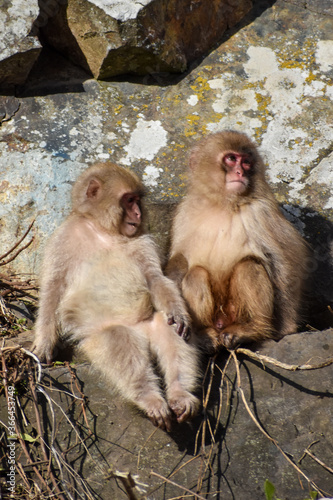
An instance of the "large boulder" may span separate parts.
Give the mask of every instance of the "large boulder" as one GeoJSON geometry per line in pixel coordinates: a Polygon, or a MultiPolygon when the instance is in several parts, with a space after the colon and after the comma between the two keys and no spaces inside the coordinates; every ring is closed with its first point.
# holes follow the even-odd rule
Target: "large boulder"
{"type": "Polygon", "coordinates": [[[129,73],[142,75],[159,72],[183,72],[190,62],[204,54],[218,42],[227,28],[236,25],[252,7],[252,0],[241,0],[237,2],[230,0],[210,0],[208,9],[206,0],[182,0],[145,0],[138,2],[134,0],[125,0],[114,2],[107,0],[68,0],[68,5],[61,5],[57,13],[49,18],[47,24],[40,29],[43,39],[70,59],[97,78],[104,79],[120,74],[129,73]]]}
{"type": "Polygon", "coordinates": [[[37,18],[39,11],[38,0],[29,0],[29,2],[23,2],[20,0],[5,0],[5,3],[1,2],[0,9],[0,84],[2,88],[11,88],[12,85],[22,85],[26,80],[33,65],[38,57],[42,47],[37,37],[30,34],[33,22],[37,18]]]}

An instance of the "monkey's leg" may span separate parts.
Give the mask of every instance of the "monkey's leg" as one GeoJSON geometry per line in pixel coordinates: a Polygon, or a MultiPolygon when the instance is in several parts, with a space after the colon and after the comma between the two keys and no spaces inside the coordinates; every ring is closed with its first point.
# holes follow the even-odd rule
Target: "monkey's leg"
{"type": "Polygon", "coordinates": [[[133,328],[117,325],[90,334],[81,342],[81,347],[91,361],[120,392],[122,396],[134,403],[145,412],[154,425],[169,430],[171,426],[172,415],[167,403],[163,397],[159,385],[158,378],[154,372],[149,354],[149,343],[144,334],[133,328]]]}
{"type": "Polygon", "coordinates": [[[166,267],[165,272],[166,276],[176,283],[179,288],[181,288],[181,283],[183,278],[188,270],[188,263],[185,257],[181,254],[175,254],[169,261],[166,267]]]}
{"type": "Polygon", "coordinates": [[[223,329],[220,335],[221,344],[228,348],[234,348],[240,343],[258,340],[274,336],[273,322],[274,304],[274,292],[272,284],[262,264],[254,260],[249,259],[240,262],[235,267],[230,280],[229,289],[229,299],[226,305],[227,314],[234,318],[234,322],[223,329]]]}
{"type": "Polygon", "coordinates": [[[166,388],[166,395],[169,405],[176,417],[178,422],[182,422],[191,418],[197,413],[199,406],[199,399],[191,393],[196,387],[199,374],[199,362],[197,349],[193,346],[187,343],[178,335],[173,327],[167,324],[167,320],[163,313],[159,312],[154,314],[154,318],[150,325],[149,332],[151,350],[156,356],[163,374],[166,388]]]}
{"type": "Polygon", "coordinates": [[[188,271],[183,280],[182,285],[182,292],[190,311],[191,316],[196,324],[203,326],[208,326],[212,325],[214,310],[214,299],[212,293],[210,276],[207,270],[200,266],[194,266],[188,271]]]}
{"type": "Polygon", "coordinates": [[[41,360],[49,364],[54,358],[55,354],[55,350],[58,339],[58,335],[56,325],[52,317],[49,320],[46,316],[46,320],[44,316],[40,315],[36,321],[35,330],[35,334],[34,343],[32,348],[35,353],[41,360]]]}

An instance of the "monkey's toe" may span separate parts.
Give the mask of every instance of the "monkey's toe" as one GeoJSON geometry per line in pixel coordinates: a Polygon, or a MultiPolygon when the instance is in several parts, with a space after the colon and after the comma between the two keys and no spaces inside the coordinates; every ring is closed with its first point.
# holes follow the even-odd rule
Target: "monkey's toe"
{"type": "Polygon", "coordinates": [[[200,404],[199,399],[189,393],[185,393],[181,396],[175,397],[169,400],[169,405],[171,409],[176,417],[178,423],[184,422],[192,418],[197,414],[200,404]]]}
{"type": "Polygon", "coordinates": [[[239,345],[240,341],[239,337],[236,334],[228,332],[222,332],[219,337],[219,338],[221,345],[228,349],[234,349],[239,345]]]}
{"type": "Polygon", "coordinates": [[[171,429],[173,417],[172,414],[166,404],[162,406],[164,407],[158,407],[152,408],[147,411],[147,415],[148,417],[155,426],[160,428],[169,432],[171,429]]]}

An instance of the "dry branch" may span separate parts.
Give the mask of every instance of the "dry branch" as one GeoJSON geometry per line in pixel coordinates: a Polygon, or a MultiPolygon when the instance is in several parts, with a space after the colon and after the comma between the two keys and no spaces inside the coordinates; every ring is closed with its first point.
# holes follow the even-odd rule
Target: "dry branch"
{"type": "Polygon", "coordinates": [[[152,471],[151,470],[151,475],[153,475],[164,481],[162,482],[166,482],[172,485],[177,487],[193,496],[198,499],[201,500],[206,500],[204,497],[190,490],[185,487],[178,484],[163,476],[152,471]]]}
{"type": "Polygon", "coordinates": [[[257,353],[245,348],[237,348],[235,351],[236,353],[243,354],[250,358],[260,361],[264,366],[266,362],[275,366],[289,371],[308,370],[313,370],[322,368],[333,364],[333,358],[328,359],[318,364],[314,365],[308,364],[296,365],[292,365],[284,363],[267,356],[257,353]]]}
{"type": "Polygon", "coordinates": [[[16,250],[21,243],[26,237],[29,233],[32,228],[35,221],[36,220],[33,220],[26,231],[23,235],[6,253],[1,256],[0,257],[0,266],[2,266],[8,264],[8,263],[13,261],[17,256],[18,255],[32,243],[34,239],[34,235],[29,242],[20,249],[12,256],[6,261],[4,261],[5,258],[16,250]]]}
{"type": "Polygon", "coordinates": [[[241,386],[241,379],[240,375],[239,362],[236,355],[236,351],[230,351],[233,357],[236,369],[237,377],[237,387],[243,401],[245,407],[250,417],[262,433],[266,437],[273,443],[292,467],[314,488],[314,490],[321,494],[322,492],[315,482],[308,477],[291,459],[283,450],[278,443],[276,439],[272,438],[265,430],[261,425],[250,408],[248,404],[246,399],[245,394],[241,386]]]}

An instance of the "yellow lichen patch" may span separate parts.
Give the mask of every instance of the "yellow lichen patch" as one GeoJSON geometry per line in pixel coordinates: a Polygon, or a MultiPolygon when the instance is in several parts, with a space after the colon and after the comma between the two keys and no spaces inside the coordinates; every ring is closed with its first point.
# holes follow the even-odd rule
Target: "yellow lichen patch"
{"type": "Polygon", "coordinates": [[[186,137],[192,136],[196,134],[197,132],[198,125],[200,118],[198,115],[188,115],[186,118],[186,119],[189,124],[189,126],[185,127],[185,131],[184,132],[186,137]]]}
{"type": "Polygon", "coordinates": [[[313,82],[315,80],[317,80],[317,77],[310,71],[309,75],[305,80],[306,83],[309,84],[313,82]]]}
{"type": "Polygon", "coordinates": [[[195,93],[200,101],[204,101],[208,99],[205,96],[205,92],[210,92],[211,88],[209,84],[207,79],[202,77],[203,76],[198,76],[195,81],[193,85],[189,86],[195,93]]]}
{"type": "Polygon", "coordinates": [[[309,69],[309,67],[315,63],[315,43],[312,39],[308,39],[300,46],[302,47],[288,44],[281,45],[283,46],[283,48],[278,55],[279,63],[281,69],[299,68],[304,70],[305,69],[309,69]]]}
{"type": "Polygon", "coordinates": [[[117,114],[119,114],[121,110],[121,109],[125,106],[121,104],[119,105],[114,109],[114,113],[117,114]]]}
{"type": "Polygon", "coordinates": [[[267,114],[267,109],[269,105],[271,102],[271,97],[268,95],[263,95],[259,93],[256,92],[255,95],[256,100],[258,104],[258,110],[261,112],[266,112],[267,114]]]}

